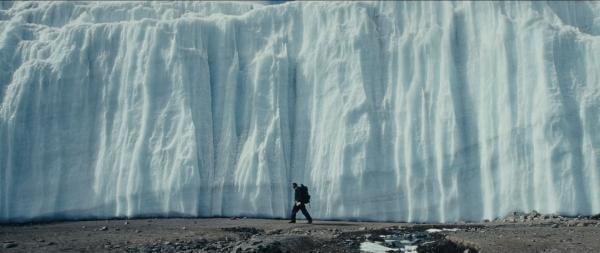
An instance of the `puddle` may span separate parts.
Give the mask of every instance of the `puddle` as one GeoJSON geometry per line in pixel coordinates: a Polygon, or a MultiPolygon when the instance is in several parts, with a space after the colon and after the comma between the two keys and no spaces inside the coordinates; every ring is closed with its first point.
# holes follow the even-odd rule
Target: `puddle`
{"type": "Polygon", "coordinates": [[[360,244],[360,251],[363,252],[381,253],[386,252],[402,252],[406,253],[429,252],[454,252],[445,250],[449,248],[460,248],[451,242],[445,239],[443,232],[454,232],[460,230],[455,228],[450,229],[446,228],[436,229],[432,228],[424,231],[405,231],[401,230],[395,231],[387,231],[388,234],[373,235],[369,234],[364,235],[367,240],[360,244]]]}
{"type": "Polygon", "coordinates": [[[360,246],[360,251],[365,252],[379,253],[383,253],[391,251],[399,251],[399,249],[390,248],[379,244],[378,243],[368,242],[362,242],[360,246]]]}
{"type": "Polygon", "coordinates": [[[450,229],[446,228],[439,229],[431,228],[432,229],[427,229],[426,232],[431,233],[435,233],[447,231],[445,232],[455,232],[459,230],[460,229],[454,228],[450,229]]]}

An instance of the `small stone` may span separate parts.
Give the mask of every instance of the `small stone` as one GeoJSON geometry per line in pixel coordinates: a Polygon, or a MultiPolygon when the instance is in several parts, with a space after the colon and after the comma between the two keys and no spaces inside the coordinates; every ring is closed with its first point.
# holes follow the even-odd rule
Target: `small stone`
{"type": "Polygon", "coordinates": [[[553,228],[557,228],[560,226],[557,224],[552,224],[551,228],[552,227],[553,228]]]}
{"type": "Polygon", "coordinates": [[[583,222],[579,222],[579,224],[578,222],[576,226],[579,227],[585,227],[587,224],[583,222]]]}
{"type": "Polygon", "coordinates": [[[357,230],[364,231],[368,229],[365,227],[361,227],[357,230]]]}
{"type": "Polygon", "coordinates": [[[40,238],[36,239],[37,242],[45,242],[45,240],[40,238]]]}
{"type": "Polygon", "coordinates": [[[128,225],[129,223],[130,222],[126,221],[125,220],[124,225],[128,225]]]}
{"type": "Polygon", "coordinates": [[[7,242],[3,244],[3,248],[13,248],[18,246],[18,244],[14,242],[7,242]]]}
{"type": "Polygon", "coordinates": [[[184,230],[187,230],[187,227],[184,226],[180,229],[184,230]]]}
{"type": "Polygon", "coordinates": [[[135,230],[135,233],[141,233],[141,231],[139,230],[135,230]]]}
{"type": "Polygon", "coordinates": [[[169,241],[167,241],[162,244],[164,245],[171,245],[171,242],[169,241]]]}
{"type": "Polygon", "coordinates": [[[98,229],[101,231],[106,231],[108,228],[105,226],[103,226],[98,229]]]}
{"type": "Polygon", "coordinates": [[[85,226],[81,226],[82,229],[88,228],[85,226]]]}

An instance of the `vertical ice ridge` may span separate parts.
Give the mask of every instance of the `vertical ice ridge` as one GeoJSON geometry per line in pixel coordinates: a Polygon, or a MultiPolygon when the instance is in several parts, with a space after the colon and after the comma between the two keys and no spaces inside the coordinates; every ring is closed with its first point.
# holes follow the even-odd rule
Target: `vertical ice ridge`
{"type": "Polygon", "coordinates": [[[240,3],[162,2],[135,3],[41,2],[1,3],[0,10],[0,117],[0,221],[54,218],[111,217],[158,215],[286,217],[290,211],[291,181],[307,184],[312,191],[312,214],[317,218],[424,221],[488,220],[513,211],[537,210],[545,213],[590,214],[599,212],[600,122],[597,118],[600,93],[597,57],[600,7],[597,3],[535,2],[486,3],[482,2],[374,2],[354,3],[296,2],[273,6],[240,3]]]}

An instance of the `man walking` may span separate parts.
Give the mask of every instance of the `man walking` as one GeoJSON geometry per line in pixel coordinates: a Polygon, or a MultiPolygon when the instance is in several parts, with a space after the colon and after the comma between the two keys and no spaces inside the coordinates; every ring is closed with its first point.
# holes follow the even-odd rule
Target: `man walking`
{"type": "Polygon", "coordinates": [[[312,223],[312,219],[305,206],[305,204],[310,202],[310,195],[308,194],[308,190],[306,186],[303,185],[299,187],[297,183],[293,183],[292,186],[295,192],[295,199],[293,209],[292,208],[291,221],[288,223],[296,223],[296,215],[299,210],[301,211],[308,221],[308,225],[312,223]]]}

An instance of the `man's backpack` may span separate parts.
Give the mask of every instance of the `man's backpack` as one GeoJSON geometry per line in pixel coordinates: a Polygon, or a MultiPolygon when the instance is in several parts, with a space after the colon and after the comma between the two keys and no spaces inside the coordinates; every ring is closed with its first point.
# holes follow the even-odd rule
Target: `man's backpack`
{"type": "Polygon", "coordinates": [[[305,203],[303,204],[310,203],[310,196],[308,192],[308,188],[302,184],[301,185],[299,188],[300,190],[300,202],[305,203]]]}

